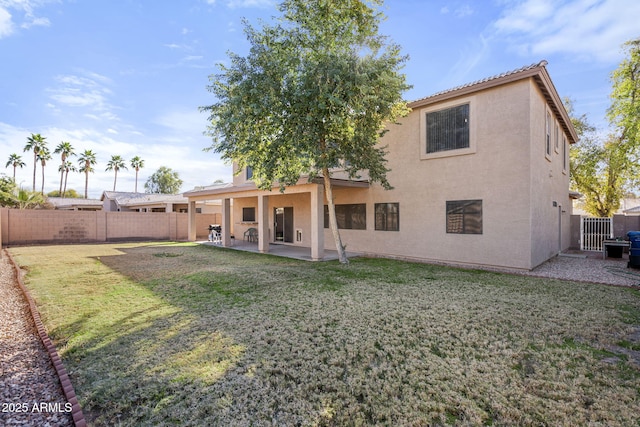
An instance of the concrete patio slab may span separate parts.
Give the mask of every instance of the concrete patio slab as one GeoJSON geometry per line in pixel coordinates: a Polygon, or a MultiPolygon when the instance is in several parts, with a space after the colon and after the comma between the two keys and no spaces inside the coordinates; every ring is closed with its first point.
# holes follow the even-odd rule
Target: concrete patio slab
{"type": "MultiPolygon", "coordinates": [[[[284,244],[270,243],[268,254],[283,257],[308,261],[314,261],[311,257],[311,248],[284,244]]],[[[234,239],[233,238],[231,246],[225,248],[248,252],[259,253],[258,244],[253,242],[241,241],[234,239]]],[[[325,261],[338,260],[338,252],[335,250],[324,250],[324,258],[320,261],[325,261]]],[[[209,246],[220,246],[220,244],[208,241],[196,241],[198,243],[209,246]]],[[[362,256],[362,253],[352,252],[347,252],[347,257],[352,258],[362,256]]]]}

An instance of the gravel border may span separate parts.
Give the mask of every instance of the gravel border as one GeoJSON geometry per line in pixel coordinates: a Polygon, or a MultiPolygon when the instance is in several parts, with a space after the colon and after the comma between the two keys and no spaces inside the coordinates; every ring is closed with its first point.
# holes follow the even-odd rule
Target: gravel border
{"type": "Polygon", "coordinates": [[[621,258],[609,258],[603,259],[601,252],[593,253],[562,254],[551,259],[530,271],[522,273],[529,276],[549,278],[564,280],[585,282],[628,287],[640,287],[640,270],[632,268],[627,268],[628,256],[621,258]]]}
{"type": "Polygon", "coordinates": [[[68,426],[85,427],[87,424],[69,378],[55,347],[48,336],[34,302],[24,285],[17,266],[8,252],[4,249],[0,258],[0,420],[5,425],[36,426],[68,426]]]}

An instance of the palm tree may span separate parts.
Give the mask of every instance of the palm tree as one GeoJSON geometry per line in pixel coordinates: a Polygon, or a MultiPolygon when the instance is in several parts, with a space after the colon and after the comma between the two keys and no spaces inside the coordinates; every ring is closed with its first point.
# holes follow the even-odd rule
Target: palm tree
{"type": "Polygon", "coordinates": [[[67,160],[63,164],[59,166],[59,170],[63,175],[64,173],[64,185],[62,191],[58,194],[60,194],[60,197],[64,198],[65,196],[67,185],[68,173],[71,171],[76,172],[77,168],[74,166],[72,162],[67,160]]]}
{"type": "MultiPolygon", "coordinates": [[[[58,168],[61,174],[60,183],[60,187],[59,191],[62,196],[63,176],[66,168],[64,166],[66,161],[68,157],[75,155],[74,149],[70,142],[61,141],[55,149],[54,153],[60,154],[61,158],[61,166],[58,168]]],[[[68,175],[68,169],[67,172],[68,175]]]]}
{"type": "Polygon", "coordinates": [[[130,166],[135,169],[136,173],[135,186],[135,191],[137,194],[137,189],[138,175],[139,169],[143,168],[144,166],[144,160],[139,157],[140,156],[136,156],[130,160],[130,166]]]}
{"type": "Polygon", "coordinates": [[[42,146],[44,147],[41,147],[36,158],[40,161],[42,169],[42,182],[41,193],[44,197],[44,182],[45,180],[44,169],[46,165],[46,162],[52,158],[51,154],[49,150],[46,146],[42,146]]]}
{"type": "Polygon", "coordinates": [[[46,138],[47,137],[43,137],[39,134],[31,134],[31,136],[27,138],[27,143],[24,148],[23,152],[33,151],[34,155],[33,183],[33,187],[32,191],[36,192],[35,191],[37,159],[38,153],[41,149],[47,145],[46,138]]]}
{"type": "Polygon", "coordinates": [[[22,168],[27,165],[22,160],[21,156],[17,154],[14,153],[9,156],[8,162],[6,163],[6,167],[13,166],[13,179],[15,183],[16,168],[18,167],[22,168]]]}
{"type": "Polygon", "coordinates": [[[109,171],[113,170],[115,172],[114,181],[114,185],[113,190],[115,193],[116,185],[118,170],[123,169],[127,169],[124,159],[118,155],[112,155],[111,159],[107,164],[105,171],[109,171]]]}
{"type": "Polygon", "coordinates": [[[94,172],[92,165],[97,164],[96,155],[92,150],[86,150],[82,153],[81,153],[78,159],[78,163],[80,167],[78,172],[85,173],[85,190],[84,195],[85,199],[88,198],[88,177],[90,172],[94,172]]]}

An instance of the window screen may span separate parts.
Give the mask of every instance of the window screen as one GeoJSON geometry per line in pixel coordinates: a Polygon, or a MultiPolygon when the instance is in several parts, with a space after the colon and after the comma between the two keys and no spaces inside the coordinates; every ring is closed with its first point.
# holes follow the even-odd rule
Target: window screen
{"type": "MultiPolygon", "coordinates": [[[[339,229],[351,229],[366,230],[366,204],[345,204],[343,205],[335,205],[336,217],[339,229]]],[[[329,215],[328,206],[324,205],[324,227],[329,229],[329,215]]]]}
{"type": "Polygon", "coordinates": [[[429,113],[426,114],[427,138],[427,153],[434,153],[438,152],[465,148],[469,148],[469,119],[469,104],[465,104],[454,107],[429,113]]]}
{"type": "Polygon", "coordinates": [[[390,231],[399,231],[399,203],[379,203],[375,205],[375,230],[390,231]]]}
{"type": "Polygon", "coordinates": [[[245,222],[255,222],[255,208],[253,207],[244,207],[246,208],[242,208],[242,221],[245,222]]]}
{"type": "Polygon", "coordinates": [[[482,234],[482,200],[463,200],[459,201],[446,201],[446,233],[469,234],[482,234]]]}

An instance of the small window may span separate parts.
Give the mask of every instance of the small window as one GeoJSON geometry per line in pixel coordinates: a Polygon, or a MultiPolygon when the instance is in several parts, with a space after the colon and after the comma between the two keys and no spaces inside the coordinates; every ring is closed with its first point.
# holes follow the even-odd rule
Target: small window
{"type": "Polygon", "coordinates": [[[386,231],[399,231],[399,203],[379,203],[375,205],[375,230],[386,231]]]}
{"type": "Polygon", "coordinates": [[[426,152],[427,154],[451,150],[461,149],[470,147],[469,129],[469,104],[464,104],[458,106],[428,113],[426,115],[426,152]]]}
{"type": "Polygon", "coordinates": [[[253,172],[252,167],[248,166],[246,168],[246,180],[251,180],[253,176],[253,172]]]}
{"type": "Polygon", "coordinates": [[[567,172],[567,158],[568,160],[567,151],[567,140],[565,135],[563,133],[562,142],[562,147],[563,167],[563,172],[567,172]]]}
{"type": "MultiPolygon", "coordinates": [[[[343,205],[335,205],[336,217],[339,229],[349,229],[366,230],[366,204],[345,204],[343,205]]],[[[324,228],[329,228],[329,215],[328,206],[324,205],[324,228]]]]}
{"type": "Polygon", "coordinates": [[[557,122],[555,123],[554,134],[554,149],[556,153],[559,153],[559,126],[557,122]]]}
{"type": "Polygon", "coordinates": [[[546,156],[550,156],[551,154],[551,116],[549,112],[547,112],[546,115],[546,123],[545,150],[546,156]]]}
{"type": "Polygon", "coordinates": [[[463,200],[459,201],[446,201],[446,232],[458,234],[482,234],[482,200],[463,200]]]}
{"type": "Polygon", "coordinates": [[[202,208],[196,208],[196,213],[202,213],[202,208]]]}
{"type": "Polygon", "coordinates": [[[255,222],[255,217],[256,219],[255,212],[255,207],[245,207],[243,208],[242,209],[242,221],[245,222],[255,222]]]}

